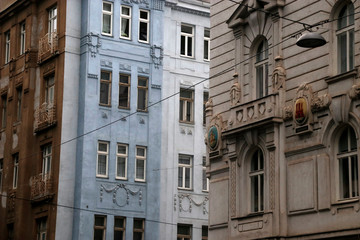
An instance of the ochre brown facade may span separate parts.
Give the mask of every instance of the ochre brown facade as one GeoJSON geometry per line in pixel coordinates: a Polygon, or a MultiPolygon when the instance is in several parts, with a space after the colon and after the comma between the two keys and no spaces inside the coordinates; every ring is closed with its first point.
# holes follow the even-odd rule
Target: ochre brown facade
{"type": "Polygon", "coordinates": [[[0,90],[1,98],[0,163],[1,167],[0,192],[0,239],[41,239],[37,237],[46,235],[46,239],[54,239],[56,222],[58,178],[59,174],[59,160],[61,129],[64,61],[65,31],[65,17],[66,1],[47,0],[41,1],[12,1],[2,0],[0,6],[0,90]]]}

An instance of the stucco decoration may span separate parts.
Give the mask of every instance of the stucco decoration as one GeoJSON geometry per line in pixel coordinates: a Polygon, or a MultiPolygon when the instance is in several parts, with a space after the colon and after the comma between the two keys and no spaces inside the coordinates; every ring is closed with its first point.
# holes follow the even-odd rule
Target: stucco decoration
{"type": "Polygon", "coordinates": [[[122,3],[133,4],[131,3],[140,4],[145,4],[147,8],[148,6],[149,8],[149,1],[147,0],[122,0],[122,3]]]}
{"type": "Polygon", "coordinates": [[[352,100],[356,100],[360,99],[360,84],[356,84],[358,85],[353,85],[350,90],[349,92],[349,96],[352,100]]]}
{"type": "Polygon", "coordinates": [[[221,137],[221,133],[224,129],[224,125],[223,123],[222,116],[219,114],[216,115],[216,116],[212,118],[209,125],[207,129],[207,132],[205,138],[205,142],[210,151],[210,152],[219,151],[221,147],[222,143],[221,137]]]}
{"type": "Polygon", "coordinates": [[[211,117],[213,113],[213,102],[212,98],[208,98],[210,99],[206,102],[205,107],[206,116],[208,117],[209,116],[211,117]]]}
{"type": "Polygon", "coordinates": [[[230,102],[231,106],[237,106],[235,105],[240,104],[241,100],[241,88],[239,83],[237,82],[235,82],[232,86],[230,90],[230,102]]]}
{"type": "Polygon", "coordinates": [[[161,46],[153,45],[150,49],[150,55],[154,64],[155,68],[159,69],[159,65],[160,66],[162,65],[163,55],[163,48],[161,46]]]}
{"type": "Polygon", "coordinates": [[[283,66],[283,59],[281,56],[277,56],[276,58],[275,56],[275,66],[276,66],[272,74],[272,83],[273,91],[274,93],[278,91],[282,88],[285,88],[286,74],[285,68],[283,66]]]}
{"type": "Polygon", "coordinates": [[[113,68],[112,67],[112,62],[107,60],[101,60],[100,63],[101,67],[113,68]]]}
{"type": "Polygon", "coordinates": [[[151,71],[147,68],[138,67],[138,73],[149,74],[150,72],[151,71]]]}
{"type": "Polygon", "coordinates": [[[332,99],[330,95],[329,94],[325,94],[320,96],[317,96],[317,94],[314,94],[312,99],[311,100],[311,111],[314,112],[322,110],[328,108],[331,103],[332,99]]]}
{"type": "Polygon", "coordinates": [[[112,193],[113,195],[113,203],[120,207],[123,207],[130,204],[129,203],[130,195],[134,196],[138,196],[139,202],[139,206],[143,205],[142,204],[142,191],[140,187],[137,191],[129,189],[125,184],[118,184],[114,187],[110,188],[105,187],[102,183],[100,186],[100,202],[102,202],[104,191],[107,193],[112,193]],[[126,195],[126,201],[124,202],[119,202],[117,197],[118,191],[119,189],[123,189],[126,195]]]}
{"type": "Polygon", "coordinates": [[[123,64],[121,63],[120,62],[119,67],[120,70],[131,71],[131,66],[127,64],[123,64]]]}
{"type": "Polygon", "coordinates": [[[81,41],[81,46],[86,45],[88,46],[88,51],[90,52],[91,56],[92,57],[96,57],[98,50],[101,46],[101,41],[99,35],[100,34],[95,34],[91,32],[86,35],[85,35],[81,41]]]}
{"type": "MultiPolygon", "coordinates": [[[[207,196],[201,196],[202,200],[198,201],[196,201],[193,199],[197,197],[190,194],[178,194],[179,203],[178,204],[180,213],[181,212],[187,212],[191,213],[192,211],[193,205],[197,207],[202,207],[202,211],[204,215],[208,214],[208,210],[207,206],[208,204],[208,200],[209,200],[207,196]],[[185,205],[184,202],[187,201],[187,207],[183,206],[185,205]]],[[[174,210],[176,210],[176,197],[174,197],[174,210]]]]}

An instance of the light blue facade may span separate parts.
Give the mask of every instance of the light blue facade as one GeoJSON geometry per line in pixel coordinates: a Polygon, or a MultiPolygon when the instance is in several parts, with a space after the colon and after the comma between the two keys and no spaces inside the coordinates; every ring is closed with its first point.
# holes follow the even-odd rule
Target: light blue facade
{"type": "Polygon", "coordinates": [[[73,239],[94,239],[94,223],[95,215],[106,216],[106,239],[114,239],[114,216],[126,217],[126,228],[125,239],[133,239],[133,218],[145,219],[145,233],[146,239],[159,239],[160,197],[160,176],[159,171],[153,171],[161,167],[161,103],[153,105],[161,99],[162,74],[163,16],[164,2],[159,0],[109,0],[104,2],[112,4],[112,36],[102,35],[102,8],[104,0],[82,0],[82,17],[80,77],[78,123],[78,136],[85,135],[77,140],[77,152],[75,200],[73,239]],[[129,75],[131,80],[130,89],[130,109],[119,109],[119,73],[129,75]],[[99,105],[101,70],[111,72],[111,106],[103,106],[99,105]],[[116,179],[117,144],[124,144],[128,146],[127,165],[127,180],[116,179]],[[121,5],[131,6],[131,40],[120,39],[120,13],[121,5]],[[107,177],[96,177],[97,170],[98,144],[100,140],[108,144],[107,163],[107,177]],[[135,181],[136,146],[146,147],[145,181],[135,181]],[[147,99],[148,111],[137,111],[138,81],[138,76],[148,78],[147,99]],[[149,43],[142,43],[138,41],[139,24],[139,13],[140,9],[149,11],[149,43]]]}

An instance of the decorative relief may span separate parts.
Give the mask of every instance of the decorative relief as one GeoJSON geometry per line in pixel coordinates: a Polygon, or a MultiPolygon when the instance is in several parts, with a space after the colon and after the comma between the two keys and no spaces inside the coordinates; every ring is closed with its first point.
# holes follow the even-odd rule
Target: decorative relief
{"type": "Polygon", "coordinates": [[[287,106],[283,108],[284,115],[283,113],[283,118],[285,121],[290,120],[292,119],[293,115],[293,109],[291,105],[287,106]]]}
{"type": "Polygon", "coordinates": [[[152,83],[151,88],[157,89],[161,89],[161,85],[153,84],[152,83]]]}
{"type": "Polygon", "coordinates": [[[353,85],[350,90],[349,93],[349,97],[354,100],[356,100],[360,99],[360,84],[356,84],[358,85],[353,85]]]}
{"type": "Polygon", "coordinates": [[[98,75],[96,74],[94,74],[88,73],[88,78],[98,79],[98,75]]]}
{"type": "Polygon", "coordinates": [[[275,57],[275,66],[276,66],[272,74],[272,82],[273,92],[277,92],[278,91],[282,88],[285,88],[286,76],[286,72],[283,66],[283,60],[282,56],[279,56],[275,57]]]}
{"type": "Polygon", "coordinates": [[[112,67],[112,62],[104,60],[101,60],[100,63],[101,67],[113,68],[112,67]]]}
{"type": "Polygon", "coordinates": [[[44,68],[43,73],[45,75],[49,74],[55,71],[55,62],[53,61],[47,64],[46,65],[44,68]]]}
{"type": "Polygon", "coordinates": [[[153,0],[152,3],[152,9],[162,11],[163,9],[163,1],[159,0],[153,0]]]}
{"type": "Polygon", "coordinates": [[[153,45],[150,49],[150,56],[151,56],[154,63],[155,68],[157,68],[157,69],[162,65],[163,55],[163,48],[161,46],[153,45]]]}
{"type": "Polygon", "coordinates": [[[140,117],[139,122],[141,124],[145,124],[145,122],[144,118],[140,117]]]}
{"type": "Polygon", "coordinates": [[[148,6],[149,8],[149,1],[147,0],[122,0],[122,3],[131,4],[133,3],[138,4],[145,4],[147,8],[148,6]]]}
{"type": "Polygon", "coordinates": [[[231,88],[230,91],[230,102],[231,106],[236,106],[236,105],[241,103],[241,88],[239,83],[238,82],[238,75],[236,72],[234,75],[234,83],[231,88]]]}
{"type": "MultiPolygon", "coordinates": [[[[203,200],[198,202],[194,200],[194,196],[193,196],[190,194],[178,194],[179,203],[178,204],[180,213],[181,212],[186,212],[191,213],[193,205],[194,205],[197,207],[202,207],[202,210],[204,215],[208,214],[207,206],[208,204],[208,197],[206,196],[203,197],[203,200]],[[184,207],[184,202],[187,201],[188,203],[188,208],[184,207]]],[[[176,209],[176,196],[174,196],[174,212],[176,209]]]]}
{"type": "Polygon", "coordinates": [[[213,102],[212,98],[208,98],[210,99],[206,102],[205,107],[206,117],[209,117],[207,116],[211,117],[213,113],[213,102]]]}
{"type": "Polygon", "coordinates": [[[107,188],[103,185],[101,183],[100,188],[100,202],[102,202],[103,198],[104,191],[107,193],[112,193],[113,195],[113,203],[120,207],[123,207],[130,204],[129,203],[130,195],[133,196],[138,196],[139,202],[139,206],[143,205],[142,204],[142,191],[140,187],[137,191],[129,189],[125,184],[117,184],[115,187],[111,188],[107,188]],[[119,202],[118,199],[118,191],[119,189],[124,190],[126,195],[126,201],[124,202],[119,202]]]}
{"type": "Polygon", "coordinates": [[[150,72],[148,68],[144,68],[138,67],[138,73],[140,73],[149,74],[150,72]]]}
{"type": "Polygon", "coordinates": [[[173,3],[171,2],[165,1],[165,5],[166,7],[170,7],[172,10],[176,10],[177,11],[191,14],[200,16],[209,17],[210,17],[210,13],[209,12],[205,12],[197,10],[184,7],[178,6],[177,3],[173,3]]]}
{"type": "Polygon", "coordinates": [[[322,110],[328,108],[331,103],[332,99],[330,95],[329,94],[325,94],[320,96],[316,96],[318,95],[316,94],[315,93],[311,101],[311,111],[314,112],[322,110]]]}
{"type": "Polygon", "coordinates": [[[91,32],[84,36],[84,37],[81,42],[81,46],[86,45],[88,45],[88,51],[90,52],[91,56],[92,57],[96,57],[96,55],[98,52],[98,50],[101,46],[101,42],[99,34],[95,34],[91,32]]]}
{"type": "Polygon", "coordinates": [[[120,62],[119,67],[120,70],[131,71],[131,66],[126,64],[121,64],[120,62]]]}

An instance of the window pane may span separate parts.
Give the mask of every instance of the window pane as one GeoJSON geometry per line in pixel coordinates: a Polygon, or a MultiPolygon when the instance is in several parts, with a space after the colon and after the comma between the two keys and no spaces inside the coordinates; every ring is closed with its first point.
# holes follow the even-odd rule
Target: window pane
{"type": "Polygon", "coordinates": [[[99,143],[99,151],[107,152],[107,144],[105,143],[99,143]]]}
{"type": "Polygon", "coordinates": [[[345,130],[340,137],[339,142],[339,153],[343,153],[348,151],[348,130],[345,130]]]}
{"type": "Polygon", "coordinates": [[[121,21],[121,36],[124,37],[128,38],[130,35],[130,19],[122,18],[121,21]]]}
{"type": "Polygon", "coordinates": [[[352,190],[352,197],[359,196],[359,192],[358,177],[358,161],[357,156],[352,156],[351,159],[351,172],[352,190]]]}
{"type": "Polygon", "coordinates": [[[340,73],[346,72],[347,70],[347,61],[346,57],[347,53],[347,45],[346,41],[347,37],[346,36],[346,32],[338,36],[338,45],[340,64],[339,62],[340,73]]]}
{"type": "Polygon", "coordinates": [[[141,86],[146,87],[147,85],[147,79],[141,78],[139,78],[138,81],[138,86],[141,86]]]}
{"type": "Polygon", "coordinates": [[[185,98],[192,99],[192,92],[194,91],[181,89],[180,92],[180,97],[185,98]]]}
{"type": "Polygon", "coordinates": [[[104,226],[104,217],[95,217],[95,226],[104,226]]]}
{"type": "Polygon", "coordinates": [[[134,229],[137,229],[142,230],[143,228],[143,220],[141,219],[134,219],[134,229]]]}
{"type": "Polygon", "coordinates": [[[140,18],[142,19],[146,19],[147,21],[148,17],[148,12],[144,11],[140,11],[140,18]]]}
{"type": "Polygon", "coordinates": [[[259,201],[260,199],[260,207],[259,211],[263,211],[264,209],[264,177],[262,173],[259,177],[260,177],[260,189],[259,196],[260,194],[259,199],[260,197],[259,201]]]}
{"type": "Polygon", "coordinates": [[[349,127],[348,130],[349,128],[350,142],[350,149],[351,151],[356,150],[357,146],[357,142],[356,138],[355,133],[352,128],[349,127]]]}
{"type": "Polygon", "coordinates": [[[120,83],[130,84],[129,83],[129,76],[127,75],[122,75],[121,73],[120,78],[120,83]]]}
{"type": "Polygon", "coordinates": [[[184,106],[184,101],[182,100],[180,100],[179,113],[180,111],[179,115],[180,117],[180,121],[183,121],[184,119],[184,108],[183,104],[184,106]]]}
{"type": "Polygon", "coordinates": [[[346,26],[347,19],[346,14],[346,12],[347,6],[344,6],[341,10],[338,16],[338,29],[340,29],[346,26]]]}
{"type": "Polygon", "coordinates": [[[115,227],[123,228],[124,226],[124,222],[125,222],[123,218],[115,218],[115,227]]]}
{"type": "Polygon", "coordinates": [[[192,113],[192,103],[190,102],[186,102],[187,106],[186,111],[186,121],[192,121],[191,117],[192,113]]]}
{"type": "Polygon", "coordinates": [[[145,162],[146,161],[137,159],[136,162],[136,178],[139,179],[145,179],[144,171],[145,165],[144,166],[145,162]]]}
{"type": "Polygon", "coordinates": [[[191,229],[190,231],[190,226],[178,225],[178,230],[177,228],[178,234],[186,235],[190,235],[191,229]]]}
{"type": "Polygon", "coordinates": [[[133,236],[133,240],[143,240],[142,237],[143,233],[142,235],[142,232],[134,232],[133,236]]]}
{"type": "Polygon", "coordinates": [[[147,37],[147,23],[143,22],[140,22],[139,38],[139,39],[143,41],[147,41],[148,40],[147,37]]]}
{"type": "Polygon", "coordinates": [[[94,240],[103,240],[103,234],[104,230],[100,229],[94,229],[94,240]]]}
{"type": "Polygon", "coordinates": [[[146,110],[146,90],[142,89],[138,89],[138,109],[142,110],[146,110]]]}
{"type": "Polygon", "coordinates": [[[179,159],[179,163],[181,164],[185,164],[190,165],[191,164],[191,160],[190,157],[182,156],[180,156],[179,159]]]}
{"type": "Polygon", "coordinates": [[[104,11],[108,11],[111,12],[112,11],[111,8],[112,8],[111,4],[107,3],[103,3],[103,9],[104,11]]]}
{"type": "Polygon", "coordinates": [[[263,65],[259,65],[261,66],[256,67],[256,73],[257,89],[257,97],[259,98],[264,96],[263,87],[264,87],[263,84],[264,86],[263,79],[263,65]]]}
{"type": "Polygon", "coordinates": [[[109,104],[109,84],[107,83],[101,82],[100,85],[100,103],[103,104],[109,104]]]}
{"type": "Polygon", "coordinates": [[[344,159],[339,159],[339,165],[340,183],[340,197],[343,198],[349,198],[350,194],[349,183],[349,169],[348,158],[342,158],[344,159]]]}
{"type": "Polygon", "coordinates": [[[123,231],[114,231],[114,240],[124,240],[123,235],[123,231]]]}
{"type": "Polygon", "coordinates": [[[126,158],[120,157],[118,157],[117,175],[119,177],[125,177],[125,168],[126,158]]]}
{"type": "Polygon", "coordinates": [[[208,59],[209,58],[208,54],[209,46],[208,47],[209,42],[208,41],[204,41],[204,59],[208,59]]]}
{"type": "Polygon", "coordinates": [[[192,56],[192,38],[190,37],[188,37],[188,40],[187,45],[188,43],[187,50],[187,56],[192,56]]]}
{"type": "Polygon", "coordinates": [[[128,86],[120,86],[119,93],[119,106],[124,107],[128,107],[128,100],[129,96],[128,94],[129,90],[128,86]]]}
{"type": "Polygon", "coordinates": [[[99,155],[98,158],[98,174],[102,175],[106,175],[106,158],[108,158],[104,155],[99,155]]]}
{"type": "Polygon", "coordinates": [[[202,236],[204,237],[208,237],[208,226],[202,226],[202,236]]]}
{"type": "Polygon", "coordinates": [[[140,147],[135,150],[137,150],[136,155],[139,156],[145,156],[145,149],[144,148],[140,148],[140,147]]]}
{"type": "Polygon", "coordinates": [[[185,168],[185,188],[190,188],[190,181],[191,169],[189,168],[185,168]]]}
{"type": "Polygon", "coordinates": [[[348,52],[349,56],[349,69],[347,70],[350,70],[354,68],[354,31],[349,31],[349,54],[348,52]]]}
{"type": "Polygon", "coordinates": [[[192,29],[194,29],[190,26],[182,25],[181,28],[181,32],[185,33],[192,34],[192,29]]]}
{"type": "Polygon", "coordinates": [[[181,55],[185,55],[185,41],[186,37],[185,36],[181,36],[181,46],[180,53],[181,55]]]}
{"type": "Polygon", "coordinates": [[[111,15],[108,15],[104,14],[103,17],[103,31],[102,29],[103,33],[105,33],[110,34],[111,22],[111,15]]]}
{"type": "Polygon", "coordinates": [[[348,25],[350,25],[354,24],[354,7],[352,3],[348,4],[348,14],[347,12],[348,16],[348,25]]]}
{"type": "Polygon", "coordinates": [[[203,184],[202,188],[203,190],[207,190],[207,182],[206,171],[205,168],[202,172],[202,186],[203,184]]]}
{"type": "Polygon", "coordinates": [[[259,211],[258,200],[258,191],[259,193],[258,184],[258,176],[255,176],[251,177],[251,200],[252,210],[253,212],[257,212],[259,211]]]}
{"type": "Polygon", "coordinates": [[[110,72],[103,72],[102,70],[101,75],[101,79],[104,80],[110,80],[110,72]]]}
{"type": "Polygon", "coordinates": [[[178,187],[183,187],[183,167],[179,167],[178,170],[178,187]]]}
{"type": "Polygon", "coordinates": [[[118,153],[121,154],[127,154],[126,147],[127,146],[122,145],[118,145],[118,153]]]}

